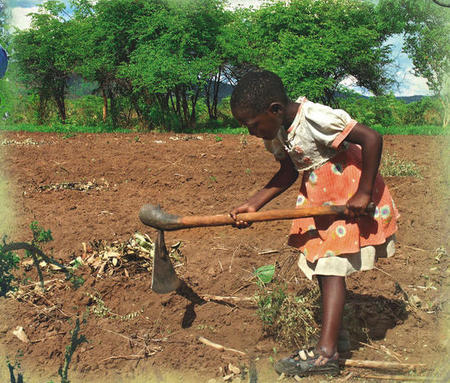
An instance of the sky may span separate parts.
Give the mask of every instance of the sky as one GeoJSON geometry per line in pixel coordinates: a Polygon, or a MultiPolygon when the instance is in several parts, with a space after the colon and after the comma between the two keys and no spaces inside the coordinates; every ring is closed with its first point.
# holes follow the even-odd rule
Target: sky
{"type": "MultiPolygon", "coordinates": [[[[398,80],[398,86],[392,89],[396,96],[430,95],[431,93],[426,84],[426,79],[414,76],[413,71],[413,66],[411,61],[406,54],[401,52],[402,40],[402,36],[395,36],[386,42],[392,46],[394,62],[392,70],[395,74],[394,78],[398,80]]],[[[11,13],[11,25],[20,29],[25,29],[29,27],[30,22],[30,18],[27,14],[37,11],[41,0],[7,0],[11,13]]],[[[231,7],[247,7],[251,6],[256,7],[260,6],[264,0],[228,0],[231,7]]],[[[355,86],[355,82],[351,77],[343,81],[344,85],[366,95],[371,95],[366,90],[355,86]]]]}

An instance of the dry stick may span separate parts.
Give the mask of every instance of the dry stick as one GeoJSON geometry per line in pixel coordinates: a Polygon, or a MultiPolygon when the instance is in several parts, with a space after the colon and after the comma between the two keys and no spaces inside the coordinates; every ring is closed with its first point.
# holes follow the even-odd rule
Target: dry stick
{"type": "Polygon", "coordinates": [[[412,364],[392,362],[375,361],[365,360],[339,359],[340,364],[346,367],[351,367],[374,368],[381,368],[404,369],[410,369],[423,368],[427,366],[424,364],[412,364]]]}
{"type": "Polygon", "coordinates": [[[48,340],[50,338],[61,335],[65,335],[67,333],[65,332],[58,332],[58,333],[51,335],[47,336],[47,337],[35,340],[30,340],[30,343],[35,344],[33,343],[37,343],[48,340]]]}
{"type": "Polygon", "coordinates": [[[227,296],[220,296],[205,294],[206,295],[201,295],[201,298],[207,301],[213,301],[211,300],[221,301],[225,301],[229,300],[237,302],[251,302],[256,303],[254,298],[252,297],[247,297],[227,296]]]}
{"type": "Polygon", "coordinates": [[[425,252],[427,252],[427,253],[432,251],[433,250],[428,250],[412,246],[408,245],[400,245],[403,247],[409,248],[413,250],[425,252]]]}
{"type": "Polygon", "coordinates": [[[365,376],[360,376],[360,378],[368,379],[387,380],[408,381],[416,381],[437,382],[444,382],[444,380],[440,378],[429,377],[417,376],[413,376],[391,375],[363,375],[365,376]]]}
{"type": "Polygon", "coordinates": [[[154,352],[146,354],[141,355],[137,354],[138,355],[132,355],[112,356],[104,359],[99,362],[104,362],[110,360],[122,359],[131,360],[137,360],[146,358],[155,354],[156,354],[156,351],[154,351],[154,352]]]}
{"type": "Polygon", "coordinates": [[[378,351],[381,351],[394,358],[399,362],[401,363],[401,359],[399,358],[398,354],[392,351],[391,351],[384,346],[374,346],[370,344],[363,342],[360,341],[359,343],[363,345],[378,351]],[[395,355],[396,354],[398,355],[395,355]]]}
{"type": "Polygon", "coordinates": [[[198,340],[202,343],[215,349],[219,351],[228,351],[236,353],[243,356],[247,355],[246,353],[235,349],[226,347],[222,345],[215,343],[203,337],[198,337],[198,340]]]}

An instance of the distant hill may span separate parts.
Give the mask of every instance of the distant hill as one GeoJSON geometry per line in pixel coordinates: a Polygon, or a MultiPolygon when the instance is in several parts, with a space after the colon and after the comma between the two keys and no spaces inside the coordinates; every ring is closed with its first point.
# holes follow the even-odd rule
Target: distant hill
{"type": "MultiPolygon", "coordinates": [[[[80,76],[74,76],[69,79],[68,86],[69,84],[69,89],[68,93],[70,98],[74,98],[81,97],[85,95],[93,94],[98,87],[98,84],[94,82],[85,82],[80,76]]],[[[233,86],[229,84],[225,83],[221,83],[219,89],[219,103],[222,99],[231,95],[233,90],[233,86]]],[[[418,101],[427,96],[419,95],[412,96],[400,96],[396,97],[397,99],[407,103],[418,101]]],[[[337,92],[335,97],[346,97],[344,93],[337,92]]],[[[369,99],[372,97],[359,94],[358,93],[358,97],[369,99]]]]}

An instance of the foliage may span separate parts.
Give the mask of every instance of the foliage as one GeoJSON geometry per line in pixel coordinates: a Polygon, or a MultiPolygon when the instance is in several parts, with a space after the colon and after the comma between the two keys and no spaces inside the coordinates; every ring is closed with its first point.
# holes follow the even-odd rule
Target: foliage
{"type": "Polygon", "coordinates": [[[10,379],[10,383],[24,383],[23,376],[24,375],[20,372],[19,371],[21,370],[21,366],[20,362],[16,361],[13,366],[9,360],[7,360],[7,366],[9,371],[10,379]],[[19,370],[17,374],[17,379],[14,372],[16,368],[19,370]]]}
{"type": "Polygon", "coordinates": [[[254,275],[257,277],[259,285],[260,284],[265,284],[270,283],[273,279],[275,271],[275,265],[265,265],[260,267],[254,271],[254,275]]]}
{"type": "Polygon", "coordinates": [[[405,37],[404,50],[412,60],[415,74],[426,78],[428,86],[441,101],[444,112],[443,126],[447,126],[449,118],[448,110],[450,93],[448,76],[450,68],[450,19],[448,10],[428,0],[380,0],[379,5],[381,15],[392,24],[402,29],[405,37]]]}
{"type": "Polygon", "coordinates": [[[14,291],[16,287],[14,284],[15,278],[11,271],[18,268],[20,258],[11,251],[25,250],[26,257],[32,258],[33,263],[37,271],[42,290],[44,290],[44,280],[40,262],[43,261],[47,264],[52,264],[66,274],[66,278],[72,282],[75,289],[84,283],[84,279],[74,274],[77,266],[75,261],[75,266],[68,268],[58,262],[52,257],[45,254],[42,250],[40,244],[48,242],[53,240],[50,230],[46,230],[40,226],[37,221],[33,221],[30,226],[33,237],[31,243],[23,242],[16,242],[6,243],[5,238],[3,240],[3,246],[0,245],[0,269],[2,272],[0,279],[0,296],[5,295],[10,291],[14,291]]]}
{"type": "Polygon", "coordinates": [[[259,290],[255,297],[258,305],[257,314],[262,321],[264,329],[268,335],[274,336],[277,341],[288,347],[303,347],[308,344],[315,335],[317,335],[319,327],[316,320],[319,310],[319,293],[317,288],[308,291],[304,290],[299,292],[295,295],[286,291],[286,287],[281,285],[275,281],[273,286],[269,287],[265,284],[259,286],[259,290]]]}
{"type": "Polygon", "coordinates": [[[51,98],[55,102],[61,122],[65,123],[66,118],[65,99],[67,88],[67,83],[73,62],[70,46],[72,31],[68,22],[63,18],[64,4],[57,1],[49,0],[40,6],[38,13],[31,14],[32,20],[31,29],[16,32],[14,39],[14,59],[17,64],[19,77],[27,86],[30,90],[39,96],[38,114],[40,122],[44,122],[47,116],[46,111],[47,103],[51,98]]]}
{"type": "Polygon", "coordinates": [[[19,257],[11,251],[4,251],[3,248],[5,245],[5,237],[3,240],[3,245],[0,245],[0,297],[6,295],[9,291],[13,291],[17,288],[14,284],[15,278],[12,272],[13,270],[18,269],[18,265],[20,261],[19,257]]]}
{"type": "MultiPolygon", "coordinates": [[[[58,374],[61,378],[61,383],[70,383],[68,376],[68,372],[69,368],[73,355],[78,347],[79,346],[87,341],[86,337],[83,334],[79,335],[80,329],[80,321],[77,317],[74,329],[71,332],[71,340],[70,344],[66,347],[65,354],[64,365],[59,368],[58,374]]],[[[82,321],[85,323],[85,320],[82,321]]]]}
{"type": "Polygon", "coordinates": [[[8,123],[24,123],[86,125],[108,130],[131,128],[144,130],[193,132],[197,130],[235,126],[226,101],[219,102],[224,85],[232,84],[250,69],[259,67],[273,70],[281,76],[291,97],[307,95],[309,99],[332,105],[346,104],[356,119],[369,125],[434,124],[447,123],[447,110],[445,102],[438,106],[434,101],[414,107],[396,102],[392,95],[382,95],[392,82],[388,69],[391,47],[385,43],[390,36],[404,32],[406,37],[405,49],[413,59],[416,72],[428,78],[431,85],[439,91],[441,102],[444,94],[443,75],[448,68],[448,24],[427,0],[418,0],[419,7],[412,7],[413,0],[380,0],[376,6],[372,2],[360,0],[314,0],[270,1],[258,9],[226,10],[225,0],[71,0],[69,12],[63,2],[53,1],[44,2],[37,13],[32,14],[32,26],[29,30],[16,32],[10,75],[15,71],[23,86],[17,92],[8,94],[8,106],[1,107],[10,114],[8,123]],[[336,98],[339,82],[352,75],[359,85],[381,96],[373,99],[370,104],[356,99],[346,102],[336,98]],[[85,90],[94,93],[67,100],[68,84],[88,85],[85,90]]]}
{"type": "Polygon", "coordinates": [[[391,61],[389,57],[390,47],[383,44],[392,32],[379,23],[375,8],[371,3],[359,0],[293,0],[288,3],[273,1],[250,15],[250,21],[253,25],[247,37],[248,43],[257,53],[257,65],[273,71],[280,75],[292,98],[307,94],[309,99],[330,104],[333,100],[338,84],[346,77],[353,76],[359,85],[364,87],[379,95],[393,81],[389,77],[385,68],[391,61]]]}
{"type": "Polygon", "coordinates": [[[257,313],[259,317],[265,325],[273,325],[278,317],[283,303],[286,298],[285,288],[276,285],[272,288],[268,288],[264,285],[260,285],[259,290],[255,297],[258,305],[257,313]]]}

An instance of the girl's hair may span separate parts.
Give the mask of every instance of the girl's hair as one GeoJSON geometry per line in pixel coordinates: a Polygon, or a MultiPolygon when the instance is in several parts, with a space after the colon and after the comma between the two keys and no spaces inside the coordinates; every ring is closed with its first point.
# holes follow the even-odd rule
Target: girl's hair
{"type": "Polygon", "coordinates": [[[281,80],[275,73],[265,70],[261,71],[251,71],[242,77],[234,89],[230,101],[231,110],[247,110],[256,115],[267,110],[271,103],[276,102],[287,104],[289,100],[281,80]]]}

